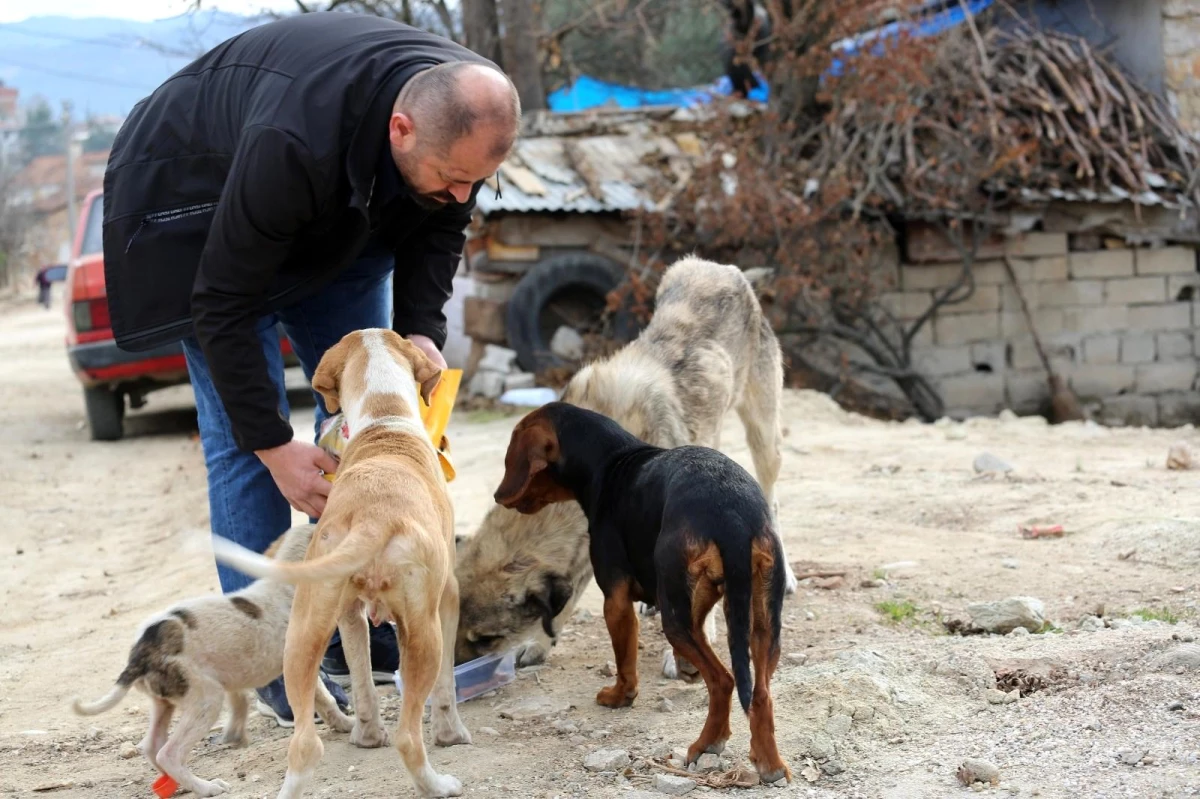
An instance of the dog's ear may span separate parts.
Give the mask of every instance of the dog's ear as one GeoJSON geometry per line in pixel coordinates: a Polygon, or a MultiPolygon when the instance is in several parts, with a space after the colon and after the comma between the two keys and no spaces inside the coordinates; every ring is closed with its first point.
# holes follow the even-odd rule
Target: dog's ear
{"type": "Polygon", "coordinates": [[[531,555],[524,554],[516,556],[511,560],[504,564],[500,571],[509,574],[517,574],[528,571],[538,564],[538,561],[531,555]]]}
{"type": "Polygon", "coordinates": [[[553,620],[563,610],[573,593],[571,582],[563,575],[555,573],[547,573],[542,577],[541,581],[530,588],[526,595],[526,604],[534,607],[541,618],[544,632],[552,639],[556,638],[553,626],[553,620]]]}
{"type": "Polygon", "coordinates": [[[331,414],[336,413],[340,409],[339,394],[341,377],[348,357],[348,348],[344,338],[326,351],[321,358],[315,371],[311,382],[312,388],[322,396],[327,410],[331,414]]]}
{"type": "Polygon", "coordinates": [[[432,394],[440,379],[442,370],[436,366],[426,353],[410,341],[388,330],[391,334],[385,338],[392,345],[399,355],[408,361],[412,368],[414,379],[418,383],[421,396],[426,405],[430,404],[432,394]]]}
{"type": "Polygon", "coordinates": [[[558,461],[560,451],[556,433],[550,421],[534,410],[520,422],[513,432],[505,458],[505,475],[494,495],[495,502],[507,508],[514,508],[523,513],[532,513],[553,502],[568,499],[545,471],[553,463],[558,461]]]}

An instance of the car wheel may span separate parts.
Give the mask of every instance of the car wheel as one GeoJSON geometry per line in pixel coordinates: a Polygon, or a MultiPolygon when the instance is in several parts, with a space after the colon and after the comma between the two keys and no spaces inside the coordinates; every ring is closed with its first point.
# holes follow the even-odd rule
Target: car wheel
{"type": "Polygon", "coordinates": [[[123,419],[125,411],[125,400],[122,392],[103,387],[84,388],[85,406],[92,440],[103,441],[118,441],[123,435],[123,419]]]}
{"type": "Polygon", "coordinates": [[[580,330],[597,324],[603,316],[609,292],[616,288],[624,270],[614,261],[590,252],[573,252],[551,256],[530,269],[521,279],[508,303],[506,314],[506,324],[509,346],[517,352],[519,363],[524,370],[532,372],[568,364],[550,350],[550,341],[558,327],[564,325],[580,330]]]}

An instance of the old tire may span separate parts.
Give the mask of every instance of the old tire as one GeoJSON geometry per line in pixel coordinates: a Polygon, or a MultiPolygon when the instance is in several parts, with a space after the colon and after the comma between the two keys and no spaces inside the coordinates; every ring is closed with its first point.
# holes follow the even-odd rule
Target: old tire
{"type": "Polygon", "coordinates": [[[609,293],[617,287],[623,276],[623,268],[611,259],[589,252],[573,252],[551,256],[534,266],[522,277],[508,303],[506,315],[506,324],[509,346],[516,351],[521,369],[531,372],[570,365],[550,350],[550,342],[558,327],[565,324],[575,328],[598,322],[603,314],[609,293]]]}
{"type": "Polygon", "coordinates": [[[84,388],[85,407],[92,441],[116,441],[123,437],[123,419],[125,410],[124,395],[120,392],[104,387],[84,388]]]}

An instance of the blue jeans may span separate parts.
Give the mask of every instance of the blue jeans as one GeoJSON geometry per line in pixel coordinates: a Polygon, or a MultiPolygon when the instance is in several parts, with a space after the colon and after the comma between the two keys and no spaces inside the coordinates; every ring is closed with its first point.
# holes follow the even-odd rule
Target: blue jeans
{"type": "MultiPolygon", "coordinates": [[[[206,463],[212,532],[260,553],[291,526],[291,507],[256,454],[242,451],[235,444],[228,416],[216,391],[198,341],[190,337],[182,342],[197,407],[200,437],[206,463]]],[[[394,259],[389,256],[359,258],[319,294],[261,319],[256,329],[279,395],[281,413],[287,418],[289,411],[284,385],[284,368],[277,325],[281,324],[309,381],[323,354],[346,334],[359,329],[391,326],[392,310],[391,277],[394,259]]],[[[222,592],[229,593],[251,584],[252,578],[218,563],[217,570],[222,592]]],[[[314,392],[317,407],[314,443],[321,422],[329,416],[321,397],[314,392]]]]}

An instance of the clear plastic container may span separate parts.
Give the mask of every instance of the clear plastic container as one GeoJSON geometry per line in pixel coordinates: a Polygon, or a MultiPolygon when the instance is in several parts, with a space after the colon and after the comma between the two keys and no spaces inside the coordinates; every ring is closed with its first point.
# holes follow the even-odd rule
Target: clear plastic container
{"type": "MultiPolygon", "coordinates": [[[[515,679],[515,667],[516,649],[501,653],[496,653],[472,660],[455,667],[454,671],[456,691],[456,703],[461,703],[510,683],[515,679]]],[[[399,694],[403,694],[403,684],[398,670],[393,676],[399,694]]],[[[432,693],[425,705],[430,706],[432,702],[432,693]]]]}

